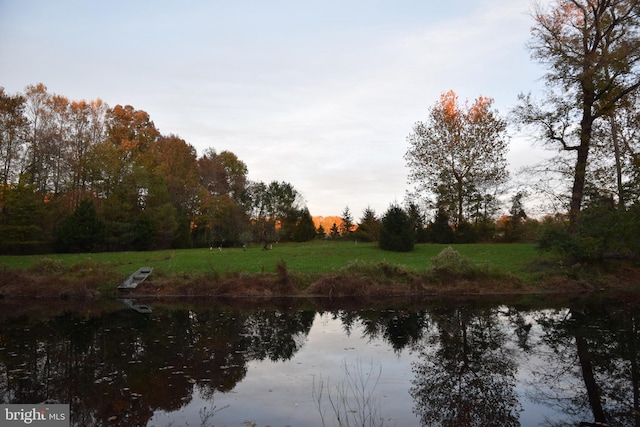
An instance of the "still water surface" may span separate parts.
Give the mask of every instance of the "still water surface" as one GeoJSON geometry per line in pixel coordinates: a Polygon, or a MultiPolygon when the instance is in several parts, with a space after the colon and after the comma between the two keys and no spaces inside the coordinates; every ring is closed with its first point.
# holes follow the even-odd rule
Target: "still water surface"
{"type": "Polygon", "coordinates": [[[71,404],[73,426],[326,426],[354,424],[356,417],[367,426],[574,426],[584,423],[608,422],[610,426],[640,426],[640,311],[637,305],[622,301],[574,301],[553,302],[463,301],[393,302],[375,310],[332,302],[288,301],[265,304],[242,303],[242,307],[212,301],[148,302],[153,311],[144,315],[122,304],[45,314],[39,310],[13,316],[5,306],[0,319],[0,402],[5,403],[37,403],[45,401],[71,404]]]}

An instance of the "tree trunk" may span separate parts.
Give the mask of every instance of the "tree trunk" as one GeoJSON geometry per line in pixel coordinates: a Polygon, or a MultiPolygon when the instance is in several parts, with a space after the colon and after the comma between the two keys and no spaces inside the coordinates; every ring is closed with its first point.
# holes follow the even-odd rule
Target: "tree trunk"
{"type": "Polygon", "coordinates": [[[462,180],[463,179],[458,179],[457,184],[457,198],[458,198],[457,202],[456,211],[457,209],[455,223],[457,229],[463,221],[463,207],[464,189],[463,191],[464,186],[462,180]]]}
{"type": "Polygon", "coordinates": [[[591,92],[585,90],[585,100],[583,106],[583,114],[581,122],[580,137],[580,145],[576,147],[577,155],[574,174],[574,181],[572,190],[569,214],[569,231],[573,234],[576,230],[576,226],[582,203],[586,178],[586,171],[589,151],[592,133],[592,127],[594,118],[591,112],[593,103],[592,99],[591,92]]]}
{"type": "Polygon", "coordinates": [[[622,170],[621,165],[617,123],[615,119],[615,114],[612,114],[610,117],[612,140],[614,148],[614,152],[616,169],[616,177],[618,193],[618,203],[619,209],[624,209],[625,203],[623,186],[622,179],[622,170]]]}
{"type": "Polygon", "coordinates": [[[596,382],[586,340],[581,335],[577,334],[576,337],[576,345],[580,364],[589,402],[593,413],[595,423],[601,423],[606,425],[607,423],[600,397],[599,388],[596,382]]]}
{"type": "Polygon", "coordinates": [[[586,178],[586,171],[589,147],[588,144],[582,143],[577,151],[577,156],[574,174],[574,181],[572,189],[569,216],[569,228],[571,232],[574,232],[577,224],[577,220],[581,209],[582,202],[584,195],[584,190],[586,178]]]}

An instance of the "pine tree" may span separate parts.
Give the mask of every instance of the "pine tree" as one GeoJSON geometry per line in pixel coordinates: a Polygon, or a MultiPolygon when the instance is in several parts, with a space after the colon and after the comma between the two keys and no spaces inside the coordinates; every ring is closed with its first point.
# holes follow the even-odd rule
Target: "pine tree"
{"type": "Polygon", "coordinates": [[[445,211],[439,210],[436,214],[434,221],[430,223],[430,240],[435,243],[453,243],[454,239],[454,233],[449,223],[449,217],[445,211]]]}
{"type": "Polygon", "coordinates": [[[342,222],[339,228],[342,237],[348,237],[351,235],[354,225],[353,218],[349,209],[347,205],[344,210],[341,217],[342,222]]]}
{"type": "Polygon", "coordinates": [[[319,238],[325,238],[326,232],[321,223],[318,228],[316,230],[316,236],[319,238]]]}
{"type": "Polygon", "coordinates": [[[336,223],[333,223],[333,224],[330,230],[330,234],[331,238],[337,238],[341,235],[340,234],[338,227],[336,223]]]}
{"type": "Polygon", "coordinates": [[[377,241],[379,240],[381,224],[379,219],[377,218],[374,210],[369,207],[364,210],[364,211],[358,227],[354,233],[356,238],[363,241],[370,242],[377,241]]]}
{"type": "Polygon", "coordinates": [[[300,216],[293,233],[293,240],[299,242],[303,242],[311,240],[315,237],[316,233],[315,227],[311,216],[308,209],[306,207],[300,211],[300,216]]]}
{"type": "Polygon", "coordinates": [[[90,252],[100,245],[104,241],[105,233],[105,224],[98,218],[93,200],[83,199],[78,205],[74,212],[63,221],[57,232],[55,245],[57,250],[63,252],[90,252]]]}
{"type": "Polygon", "coordinates": [[[401,252],[408,252],[413,250],[415,239],[415,234],[413,224],[406,212],[400,207],[392,204],[385,214],[382,220],[380,235],[379,245],[381,249],[385,250],[401,252]]]}

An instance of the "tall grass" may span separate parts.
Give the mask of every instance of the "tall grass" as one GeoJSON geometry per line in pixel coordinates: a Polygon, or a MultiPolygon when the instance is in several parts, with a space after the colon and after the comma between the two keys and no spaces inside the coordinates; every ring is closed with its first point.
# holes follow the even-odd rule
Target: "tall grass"
{"type": "Polygon", "coordinates": [[[314,377],[312,397],[319,412],[322,426],[326,427],[328,419],[332,421],[331,425],[336,425],[340,427],[382,427],[386,425],[384,417],[382,417],[379,399],[375,394],[375,390],[379,381],[382,372],[381,367],[376,371],[372,364],[368,370],[363,367],[362,363],[358,360],[353,368],[348,366],[346,361],[343,362],[344,378],[334,384],[320,376],[317,383],[314,377]]]}

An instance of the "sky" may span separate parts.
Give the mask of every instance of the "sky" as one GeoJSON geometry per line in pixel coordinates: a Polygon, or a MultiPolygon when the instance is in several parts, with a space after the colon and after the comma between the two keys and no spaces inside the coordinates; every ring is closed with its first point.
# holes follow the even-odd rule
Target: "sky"
{"type": "MultiPolygon", "coordinates": [[[[531,38],[533,0],[451,0],[447,1],[381,0],[266,1],[262,0],[207,1],[119,0],[104,2],[81,0],[0,0],[0,85],[9,93],[22,92],[27,85],[44,83],[49,91],[76,100],[102,99],[111,107],[120,104],[146,111],[163,135],[175,134],[196,148],[199,155],[209,148],[232,151],[247,165],[249,180],[266,182],[289,181],[303,196],[312,216],[340,216],[347,206],[356,220],[368,206],[381,216],[392,203],[403,204],[409,186],[404,155],[409,147],[407,138],[416,122],[423,121],[442,92],[453,90],[462,102],[482,96],[494,98],[496,108],[505,117],[516,104],[518,94],[540,91],[544,69],[531,60],[526,44],[531,38]]],[[[508,157],[512,173],[545,157],[543,151],[532,147],[530,139],[513,136],[508,157]]]]}

